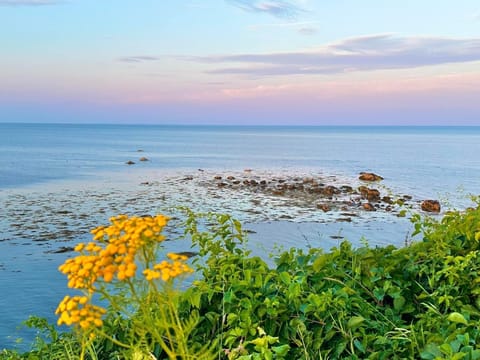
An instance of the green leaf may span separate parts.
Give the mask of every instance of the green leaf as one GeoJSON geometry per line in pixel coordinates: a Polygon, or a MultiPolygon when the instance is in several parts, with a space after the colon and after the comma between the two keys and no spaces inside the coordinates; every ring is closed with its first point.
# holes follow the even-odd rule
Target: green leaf
{"type": "Polygon", "coordinates": [[[314,261],[312,266],[314,271],[317,272],[323,268],[328,262],[328,257],[322,254],[314,261]]]}
{"type": "Polygon", "coordinates": [[[366,319],[361,316],[355,316],[351,318],[350,319],[347,324],[347,328],[351,329],[360,326],[365,320],[366,319]]]}
{"type": "Polygon", "coordinates": [[[402,310],[404,306],[406,301],[404,297],[403,296],[399,296],[395,298],[394,299],[394,308],[397,312],[398,311],[402,310]]]}
{"type": "Polygon", "coordinates": [[[282,357],[286,356],[290,348],[291,347],[287,344],[284,345],[272,347],[272,349],[275,353],[277,356],[281,356],[282,357]]]}
{"type": "Polygon", "coordinates": [[[378,301],[382,301],[383,300],[385,295],[385,290],[384,292],[383,288],[375,288],[373,291],[373,293],[375,297],[378,301]]]}
{"type": "Polygon", "coordinates": [[[234,292],[231,290],[230,290],[224,293],[224,302],[227,304],[232,303],[232,302],[235,297],[234,292]]]}
{"type": "Polygon", "coordinates": [[[452,322],[456,323],[460,323],[465,325],[469,325],[468,324],[464,316],[461,314],[457,312],[452,312],[448,317],[447,319],[452,322]]]}
{"type": "Polygon", "coordinates": [[[287,285],[289,285],[291,281],[291,279],[290,275],[286,272],[281,272],[280,274],[280,278],[283,283],[287,285]]]}
{"type": "Polygon", "coordinates": [[[473,350],[471,353],[471,359],[474,360],[480,360],[480,349],[478,350],[473,350]]]}
{"type": "Polygon", "coordinates": [[[365,353],[365,348],[361,342],[357,339],[355,339],[354,342],[355,347],[362,353],[365,353]]]}

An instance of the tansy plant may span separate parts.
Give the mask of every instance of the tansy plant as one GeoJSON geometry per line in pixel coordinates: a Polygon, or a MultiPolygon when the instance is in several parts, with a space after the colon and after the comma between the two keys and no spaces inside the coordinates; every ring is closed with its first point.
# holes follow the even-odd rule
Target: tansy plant
{"type": "Polygon", "coordinates": [[[167,259],[159,262],[161,244],[166,238],[161,232],[168,222],[168,217],[162,215],[141,217],[131,217],[121,215],[110,219],[111,225],[98,227],[92,231],[93,241],[87,244],[81,243],[75,247],[76,257],[67,260],[58,269],[68,277],[68,286],[81,292],[81,296],[66,296],[60,303],[56,311],[58,318],[58,325],[72,326],[81,339],[82,348],[80,358],[84,358],[86,353],[95,358],[94,343],[99,343],[99,339],[121,350],[123,358],[155,358],[155,353],[162,352],[171,359],[195,359],[208,357],[206,348],[194,351],[187,346],[189,332],[195,327],[197,319],[180,319],[178,312],[178,286],[174,286],[174,280],[194,271],[186,264],[187,256],[170,253],[166,255],[167,259]],[[110,324],[115,324],[116,330],[112,334],[104,323],[104,317],[109,317],[110,324]],[[92,304],[97,298],[106,308],[92,304]],[[123,333],[118,334],[118,324],[122,324],[123,333]]]}

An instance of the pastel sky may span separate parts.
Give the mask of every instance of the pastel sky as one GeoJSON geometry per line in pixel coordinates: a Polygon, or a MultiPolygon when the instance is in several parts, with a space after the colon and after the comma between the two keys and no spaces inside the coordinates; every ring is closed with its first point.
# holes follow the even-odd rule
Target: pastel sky
{"type": "Polygon", "coordinates": [[[184,124],[414,125],[480,125],[480,0],[181,0],[0,0],[0,122],[151,123],[184,124]]]}

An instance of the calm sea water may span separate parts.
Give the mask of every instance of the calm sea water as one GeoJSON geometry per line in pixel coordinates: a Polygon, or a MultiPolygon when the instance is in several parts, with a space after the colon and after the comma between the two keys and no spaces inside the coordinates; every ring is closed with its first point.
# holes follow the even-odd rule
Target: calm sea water
{"type": "Polygon", "coordinates": [[[93,177],[100,171],[123,171],[125,162],[138,157],[137,150],[144,150],[151,161],[150,166],[161,168],[206,168],[227,169],[248,167],[255,168],[278,167],[282,168],[313,167],[352,175],[369,169],[379,172],[391,183],[410,190],[434,196],[457,191],[461,187],[467,192],[478,192],[480,173],[480,127],[261,127],[209,126],[146,126],[90,125],[26,124],[0,124],[0,189],[16,187],[42,182],[72,178],[93,177]]]}
{"type": "MultiPolygon", "coordinates": [[[[80,180],[91,184],[98,180],[100,186],[109,186],[127,174],[142,168],[195,171],[199,169],[240,170],[245,168],[295,170],[301,168],[320,169],[325,172],[353,178],[361,171],[373,171],[382,175],[389,187],[401,193],[411,194],[420,198],[439,198],[453,206],[461,207],[467,205],[466,194],[480,194],[480,127],[247,127],[225,126],[142,126],[106,125],[9,124],[0,124],[0,200],[2,194],[20,192],[24,194],[64,182],[80,180]],[[149,163],[137,162],[140,156],[148,156],[149,163]],[[131,167],[124,165],[129,159],[138,163],[131,167]]],[[[0,348],[12,346],[17,335],[31,340],[32,333],[15,331],[16,326],[31,313],[53,318],[52,311],[65,292],[65,281],[56,269],[68,254],[47,255],[24,240],[20,242],[13,239],[0,242],[0,319],[0,348]]],[[[277,231],[276,241],[287,247],[298,243],[298,239],[288,238],[296,234],[306,239],[317,235],[325,229],[309,225],[283,223],[280,227],[276,224],[255,225],[255,241],[262,243],[268,236],[277,231]]],[[[398,237],[399,228],[395,225],[377,222],[367,229],[354,226],[331,224],[327,231],[342,232],[350,237],[383,232],[385,236],[398,237]]]]}

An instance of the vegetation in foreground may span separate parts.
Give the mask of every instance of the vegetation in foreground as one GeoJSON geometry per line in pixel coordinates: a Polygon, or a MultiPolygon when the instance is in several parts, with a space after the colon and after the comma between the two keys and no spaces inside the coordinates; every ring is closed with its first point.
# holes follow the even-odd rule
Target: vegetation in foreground
{"type": "Polygon", "coordinates": [[[346,241],[330,251],[292,249],[274,254],[274,266],[251,254],[245,245],[245,235],[239,222],[226,215],[185,213],[184,230],[200,253],[191,263],[182,255],[170,254],[166,257],[162,254],[163,228],[169,220],[163,216],[139,218],[122,216],[111,219],[111,225],[94,229],[92,243],[77,245],[77,257],[66,262],[60,269],[69,278],[69,286],[80,293],[63,299],[58,308],[58,324],[70,326],[69,330],[58,332],[56,327],[39,318],[31,318],[26,324],[39,329],[39,336],[29,352],[22,354],[6,349],[0,355],[1,359],[345,359],[480,359],[480,205],[462,212],[450,212],[440,221],[412,216],[415,232],[423,235],[423,240],[399,249],[392,246],[373,248],[366,246],[355,249],[346,241]],[[194,270],[195,281],[185,288],[180,281],[194,270]]]}

